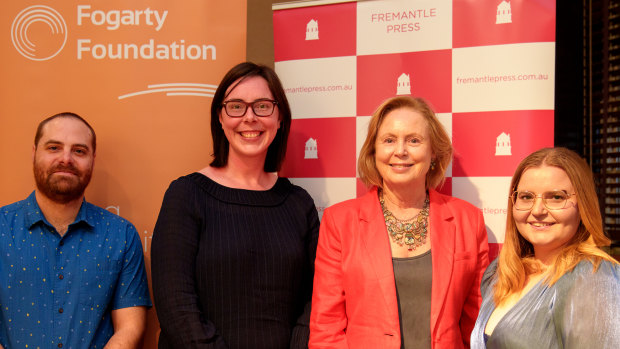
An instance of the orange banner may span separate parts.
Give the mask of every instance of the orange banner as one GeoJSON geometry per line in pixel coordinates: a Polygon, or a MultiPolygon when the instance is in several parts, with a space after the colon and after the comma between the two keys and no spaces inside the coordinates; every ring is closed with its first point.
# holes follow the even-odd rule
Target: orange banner
{"type": "MultiPolygon", "coordinates": [[[[0,206],[24,199],[34,188],[31,153],[36,125],[47,116],[66,111],[75,112],[87,119],[97,133],[98,145],[93,179],[86,193],[87,200],[122,216],[134,223],[141,236],[150,276],[150,240],[163,195],[170,181],[180,176],[203,167],[209,162],[212,149],[209,124],[209,109],[212,96],[225,71],[246,58],[246,1],[189,0],[176,3],[162,0],[123,1],[119,0],[94,1],[10,1],[2,3],[0,11],[2,59],[0,66],[0,162],[0,206]]],[[[156,348],[157,321],[154,311],[150,311],[148,332],[144,348],[156,348]]]]}

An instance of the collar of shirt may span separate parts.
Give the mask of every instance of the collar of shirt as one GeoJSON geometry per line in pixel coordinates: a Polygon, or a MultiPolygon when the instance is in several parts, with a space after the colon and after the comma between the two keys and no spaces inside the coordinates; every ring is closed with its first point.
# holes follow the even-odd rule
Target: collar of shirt
{"type": "MultiPolygon", "coordinates": [[[[25,225],[30,229],[37,224],[44,224],[51,228],[53,227],[47,220],[43,214],[36,200],[35,191],[33,191],[25,200],[27,205],[24,209],[25,216],[24,214],[25,225]]],[[[89,212],[89,206],[85,204],[86,200],[83,200],[79,211],[73,223],[70,224],[67,232],[69,232],[73,226],[83,226],[84,228],[89,227],[84,230],[92,232],[94,225],[93,212],[89,212]]]]}

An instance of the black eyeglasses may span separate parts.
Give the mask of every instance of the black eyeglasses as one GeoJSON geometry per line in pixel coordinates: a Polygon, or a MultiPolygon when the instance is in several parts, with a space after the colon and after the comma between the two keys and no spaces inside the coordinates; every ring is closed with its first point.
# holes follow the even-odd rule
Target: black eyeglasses
{"type": "Polygon", "coordinates": [[[261,99],[251,102],[247,102],[240,100],[235,99],[223,102],[222,106],[225,110],[227,115],[234,118],[241,117],[245,115],[249,106],[252,108],[253,112],[256,116],[263,117],[271,116],[273,114],[277,101],[268,99],[261,99]]]}
{"type": "Polygon", "coordinates": [[[548,191],[537,195],[528,191],[514,191],[511,197],[515,210],[526,211],[532,209],[537,198],[540,197],[545,207],[551,210],[558,210],[566,208],[566,204],[571,196],[576,195],[575,193],[569,194],[562,190],[556,190],[552,191],[548,191]]]}

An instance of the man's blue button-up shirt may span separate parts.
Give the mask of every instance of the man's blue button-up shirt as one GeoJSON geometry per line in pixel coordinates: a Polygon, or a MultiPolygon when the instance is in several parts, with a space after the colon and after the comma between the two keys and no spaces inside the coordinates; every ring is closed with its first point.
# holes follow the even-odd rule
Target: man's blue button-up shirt
{"type": "Polygon", "coordinates": [[[7,348],[103,348],[114,332],[110,314],[111,310],[129,307],[151,305],[149,295],[141,242],[133,225],[126,220],[103,209],[84,201],[75,220],[62,237],[45,218],[38,206],[33,192],[27,199],[0,208],[0,343],[7,348]]]}

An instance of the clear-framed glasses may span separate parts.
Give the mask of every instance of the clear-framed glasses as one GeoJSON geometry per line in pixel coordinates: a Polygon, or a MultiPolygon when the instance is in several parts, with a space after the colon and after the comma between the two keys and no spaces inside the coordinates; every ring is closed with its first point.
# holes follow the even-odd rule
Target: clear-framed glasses
{"type": "Polygon", "coordinates": [[[222,105],[225,110],[227,115],[234,118],[241,117],[245,115],[248,107],[252,108],[253,112],[256,116],[263,117],[271,116],[273,114],[277,101],[268,99],[262,99],[256,100],[252,102],[246,102],[242,100],[234,99],[223,102],[222,105]]]}
{"type": "Polygon", "coordinates": [[[558,210],[566,208],[566,205],[570,197],[577,194],[569,194],[563,190],[555,190],[551,191],[548,191],[538,195],[528,191],[516,191],[512,193],[511,198],[513,206],[516,210],[526,211],[532,209],[537,198],[541,198],[545,207],[550,210],[558,210]]]}

